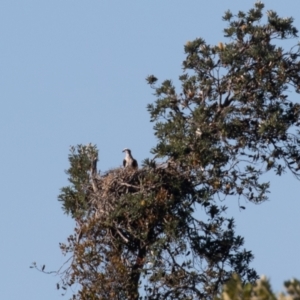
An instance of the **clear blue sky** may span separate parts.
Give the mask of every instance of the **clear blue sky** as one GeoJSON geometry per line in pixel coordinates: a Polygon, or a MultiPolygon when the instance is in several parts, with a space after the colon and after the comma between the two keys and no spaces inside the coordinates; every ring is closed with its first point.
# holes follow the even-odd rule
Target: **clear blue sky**
{"type": "MultiPolygon", "coordinates": [[[[0,5],[0,89],[1,100],[0,121],[1,146],[0,150],[1,168],[0,174],[1,188],[0,233],[1,240],[0,271],[1,284],[0,299],[17,300],[50,300],[62,298],[54,285],[59,278],[44,275],[28,268],[34,260],[41,265],[45,262],[47,270],[56,270],[64,261],[58,246],[58,242],[64,242],[73,229],[74,223],[62,212],[57,196],[61,187],[67,184],[67,178],[63,171],[69,166],[67,158],[70,145],[96,143],[100,150],[99,169],[104,170],[120,166],[123,158],[122,148],[129,147],[139,161],[150,156],[149,152],[155,141],[146,105],[155,99],[145,81],[146,75],[153,74],[160,79],[172,79],[176,81],[181,72],[181,63],[184,58],[183,45],[189,40],[200,36],[210,43],[225,41],[222,32],[225,23],[220,20],[224,11],[229,8],[234,12],[251,8],[254,0],[166,1],[36,0],[1,0],[0,5]]],[[[252,250],[255,256],[254,266],[259,273],[270,277],[275,291],[281,290],[283,281],[292,277],[300,277],[300,244],[299,233],[300,221],[299,182],[289,174],[279,178],[269,175],[272,183],[270,201],[260,205],[242,202],[246,207],[245,211],[239,212],[237,199],[230,199],[228,215],[237,219],[237,232],[245,237],[247,249],[252,250]]],[[[290,0],[266,0],[266,9],[273,9],[283,16],[294,16],[296,26],[300,29],[300,1],[290,0]]],[[[299,96],[290,94],[295,101],[299,96]]]]}

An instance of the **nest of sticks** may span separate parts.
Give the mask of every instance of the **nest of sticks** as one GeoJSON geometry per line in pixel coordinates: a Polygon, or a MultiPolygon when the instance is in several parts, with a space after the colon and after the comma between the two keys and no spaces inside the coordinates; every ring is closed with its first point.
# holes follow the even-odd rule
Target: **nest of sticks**
{"type": "Polygon", "coordinates": [[[131,223],[131,227],[139,224],[134,224],[137,219],[146,218],[150,215],[162,216],[171,213],[171,210],[189,193],[193,190],[190,180],[180,173],[177,168],[168,164],[163,164],[158,167],[145,167],[140,169],[122,168],[112,169],[102,176],[91,171],[91,185],[89,189],[89,202],[90,212],[101,222],[113,221],[119,224],[126,222],[131,223]]]}

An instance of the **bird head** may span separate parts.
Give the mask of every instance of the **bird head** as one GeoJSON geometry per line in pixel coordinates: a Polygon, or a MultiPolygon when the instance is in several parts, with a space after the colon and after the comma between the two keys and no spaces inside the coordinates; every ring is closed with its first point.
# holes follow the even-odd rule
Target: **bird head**
{"type": "Polygon", "coordinates": [[[131,150],[127,148],[125,148],[125,150],[124,148],[122,152],[131,153],[131,150]]]}

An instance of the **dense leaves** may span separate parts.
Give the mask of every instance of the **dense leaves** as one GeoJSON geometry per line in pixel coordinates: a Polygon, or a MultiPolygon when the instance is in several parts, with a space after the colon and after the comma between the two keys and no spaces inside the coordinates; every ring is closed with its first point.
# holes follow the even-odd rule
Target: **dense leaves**
{"type": "Polygon", "coordinates": [[[77,147],[72,146],[70,149],[70,153],[69,157],[70,167],[65,173],[69,175],[68,179],[71,185],[61,189],[61,193],[57,199],[62,202],[63,206],[63,210],[68,214],[70,214],[74,217],[79,217],[85,215],[88,207],[89,199],[90,175],[94,175],[95,170],[98,157],[98,151],[95,146],[90,144],[86,146],[82,145],[78,145],[77,147]]]}
{"type": "Polygon", "coordinates": [[[157,164],[153,161],[145,161],[143,168],[138,170],[130,169],[115,169],[101,175],[95,171],[95,157],[98,157],[96,147],[91,145],[85,146],[80,145],[71,149],[69,174],[76,169],[82,172],[81,176],[75,176],[77,172],[73,173],[76,178],[89,178],[72,184],[68,189],[72,190],[77,189],[76,195],[85,194],[86,199],[85,212],[78,204],[78,198],[65,198],[64,188],[60,199],[68,199],[68,210],[76,220],[75,232],[68,238],[68,242],[60,245],[64,254],[70,257],[70,264],[60,272],[62,280],[60,287],[65,288],[79,282],[81,288],[74,294],[73,299],[187,299],[201,298],[210,299],[217,294],[222,284],[230,278],[233,272],[237,273],[246,281],[253,282],[257,277],[256,272],[248,266],[254,256],[243,248],[244,238],[235,235],[233,219],[223,217],[226,207],[218,207],[203,191],[195,188],[192,179],[173,163],[157,164]],[[201,203],[204,215],[200,218],[194,214],[195,203],[201,203]],[[89,165],[84,158],[90,158],[89,165]]]}
{"type": "Polygon", "coordinates": [[[262,10],[264,5],[259,1],[248,13],[239,12],[236,17],[228,10],[223,18],[228,24],[224,31],[228,41],[214,46],[206,44],[204,40],[199,38],[185,45],[186,58],[182,65],[186,73],[179,77],[182,87],[182,92],[177,93],[174,84],[168,79],[159,86],[152,85],[158,80],[150,75],[147,80],[155,90],[157,98],[156,103],[148,105],[148,109],[155,124],[155,133],[160,143],[152,151],[158,156],[175,160],[182,168],[194,176],[194,182],[201,188],[207,189],[211,195],[218,193],[221,198],[227,195],[242,195],[252,202],[260,202],[266,200],[269,186],[268,182],[262,183],[259,179],[264,172],[273,170],[280,176],[288,167],[299,179],[300,161],[299,121],[300,105],[289,99],[292,90],[300,92],[300,53],[299,44],[288,51],[279,46],[279,42],[296,36],[297,30],[293,25],[293,18],[281,18],[273,11],[267,11],[267,24],[262,24],[262,10]]]}

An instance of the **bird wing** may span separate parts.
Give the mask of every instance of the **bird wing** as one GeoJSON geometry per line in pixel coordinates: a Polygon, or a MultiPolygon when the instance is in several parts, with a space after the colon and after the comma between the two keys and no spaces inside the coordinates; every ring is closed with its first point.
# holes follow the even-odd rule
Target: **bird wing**
{"type": "Polygon", "coordinates": [[[134,158],[132,162],[132,167],[135,168],[139,167],[138,166],[138,164],[136,160],[134,158]]]}
{"type": "Polygon", "coordinates": [[[127,162],[124,158],[123,163],[124,168],[125,167],[127,163],[127,162]]]}

